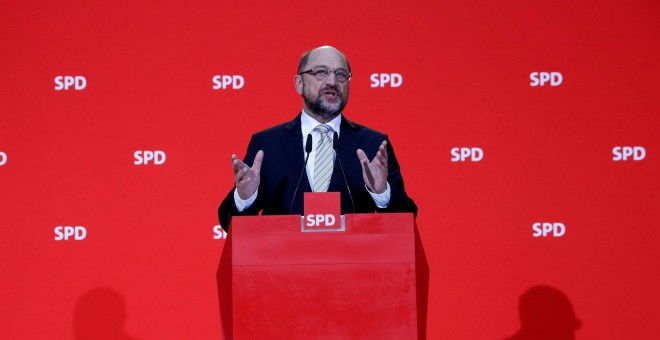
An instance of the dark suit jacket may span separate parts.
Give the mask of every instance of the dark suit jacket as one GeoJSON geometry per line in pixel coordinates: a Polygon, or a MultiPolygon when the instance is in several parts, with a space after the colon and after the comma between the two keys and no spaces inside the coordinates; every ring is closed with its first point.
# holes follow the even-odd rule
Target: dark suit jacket
{"type": "MultiPolygon", "coordinates": [[[[385,134],[354,123],[342,117],[337,155],[341,160],[353,198],[355,207],[354,211],[339,165],[339,161],[336,160],[328,191],[341,193],[341,214],[349,213],[392,212],[413,212],[416,216],[417,208],[413,200],[407,196],[397,160],[390,142],[385,134]],[[387,148],[388,156],[388,182],[391,188],[391,201],[386,209],[378,209],[366,188],[362,174],[362,169],[355,151],[359,148],[365,151],[370,160],[375,156],[379,147],[383,140],[388,140],[387,148]]],[[[260,211],[265,215],[303,214],[303,192],[312,192],[306,172],[303,168],[304,162],[303,139],[299,114],[293,121],[253,134],[243,161],[250,167],[258,150],[265,151],[261,171],[261,180],[256,200],[252,206],[239,213],[236,209],[233,196],[234,187],[220,205],[218,212],[221,226],[227,231],[232,215],[257,215],[260,211]],[[303,171],[302,179],[295,198],[294,193],[301,171],[303,171]]]]}

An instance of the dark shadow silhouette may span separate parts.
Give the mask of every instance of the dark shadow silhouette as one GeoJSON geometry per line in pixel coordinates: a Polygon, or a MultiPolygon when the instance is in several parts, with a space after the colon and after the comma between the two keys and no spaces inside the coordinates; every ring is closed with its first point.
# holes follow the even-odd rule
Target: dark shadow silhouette
{"type": "Polygon", "coordinates": [[[575,331],[581,327],[581,322],[575,315],[573,307],[567,296],[562,292],[554,288],[547,286],[539,285],[531,288],[521,295],[519,302],[519,311],[521,326],[519,331],[514,335],[506,340],[575,340],[575,331]]]}
{"type": "Polygon", "coordinates": [[[123,329],[126,318],[125,298],[119,293],[112,289],[103,287],[94,289],[83,294],[79,299],[75,308],[74,315],[74,334],[76,340],[89,340],[93,339],[98,340],[137,340],[137,339],[125,333],[123,329]]]}

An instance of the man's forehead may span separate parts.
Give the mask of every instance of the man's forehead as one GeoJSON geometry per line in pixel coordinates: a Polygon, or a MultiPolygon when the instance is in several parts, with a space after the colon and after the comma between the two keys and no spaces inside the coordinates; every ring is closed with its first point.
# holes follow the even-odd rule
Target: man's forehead
{"type": "Polygon", "coordinates": [[[331,47],[321,47],[323,48],[318,48],[310,52],[308,63],[309,66],[321,66],[336,67],[340,67],[347,68],[347,63],[346,59],[342,53],[335,49],[331,47]]]}

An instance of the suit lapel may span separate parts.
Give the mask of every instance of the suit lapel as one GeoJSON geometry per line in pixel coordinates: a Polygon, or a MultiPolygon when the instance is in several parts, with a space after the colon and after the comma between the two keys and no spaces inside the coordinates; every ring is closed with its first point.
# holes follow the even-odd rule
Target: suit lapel
{"type": "MultiPolygon", "coordinates": [[[[282,138],[283,148],[290,166],[290,178],[294,178],[297,180],[300,175],[300,172],[303,167],[305,155],[303,149],[303,141],[301,129],[300,113],[295,118],[284,126],[285,132],[282,138]]],[[[305,170],[301,181],[300,188],[301,191],[311,191],[311,189],[307,175],[305,170]]]]}

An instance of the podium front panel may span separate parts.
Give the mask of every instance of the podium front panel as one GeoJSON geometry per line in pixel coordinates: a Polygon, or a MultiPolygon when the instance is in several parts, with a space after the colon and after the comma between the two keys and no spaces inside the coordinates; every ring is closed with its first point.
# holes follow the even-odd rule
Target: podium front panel
{"type": "MultiPolygon", "coordinates": [[[[411,214],[356,214],[346,216],[346,230],[342,232],[333,231],[309,233],[300,232],[300,216],[279,216],[235,217],[229,232],[231,241],[231,273],[225,271],[225,286],[220,282],[221,300],[231,301],[231,318],[222,318],[233,323],[222,327],[231,331],[225,334],[226,338],[243,339],[265,338],[284,339],[340,339],[344,338],[377,339],[391,338],[418,339],[418,325],[414,220],[411,214]],[[223,286],[231,290],[223,292],[223,286]]],[[[228,309],[223,308],[223,313],[229,313],[228,309]]]]}

